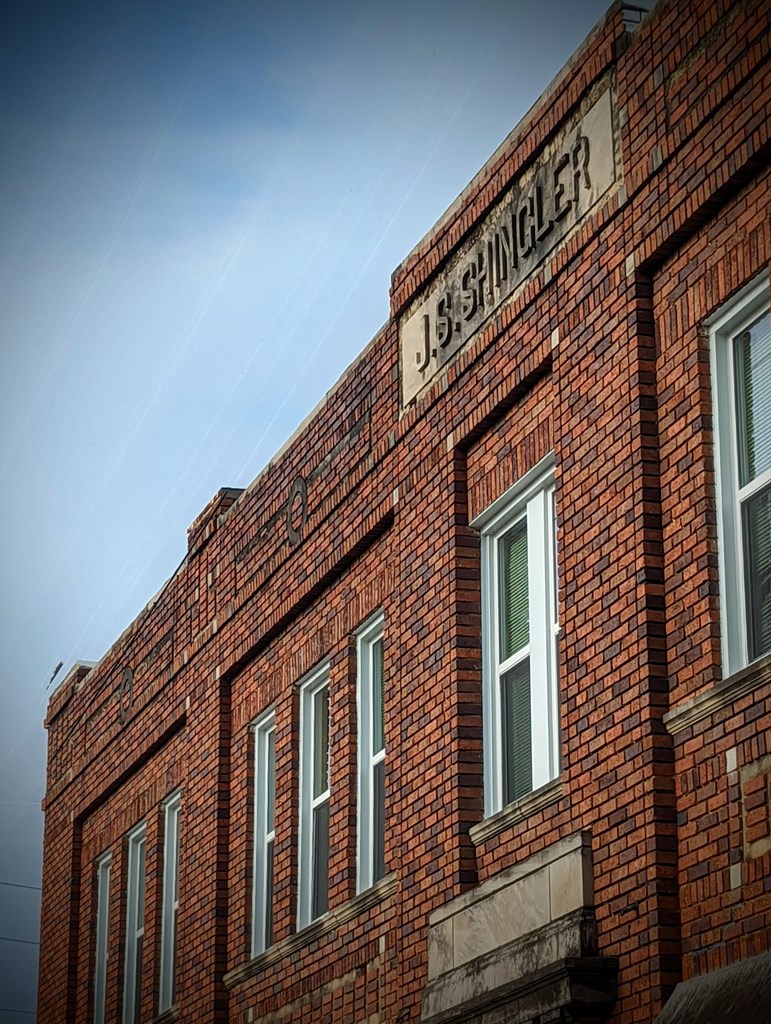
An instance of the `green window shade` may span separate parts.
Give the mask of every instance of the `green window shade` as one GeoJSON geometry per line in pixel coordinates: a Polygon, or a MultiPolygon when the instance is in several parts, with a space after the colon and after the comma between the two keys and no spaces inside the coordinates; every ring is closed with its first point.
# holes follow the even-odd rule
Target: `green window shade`
{"type": "Polygon", "coordinates": [[[749,655],[752,660],[771,651],[771,487],[767,487],[743,503],[745,547],[745,568],[749,655]]]}
{"type": "Polygon", "coordinates": [[[771,316],[767,313],[734,339],[734,353],[739,456],[739,468],[740,486],[744,486],[771,467],[771,316]]]}
{"type": "Polygon", "coordinates": [[[504,762],[504,800],[507,804],[532,791],[532,752],[529,659],[524,659],[501,677],[501,694],[504,762]]]}
{"type": "MultiPolygon", "coordinates": [[[[145,878],[145,841],[143,838],[138,845],[137,888],[136,911],[136,930],[144,929],[145,878]]],[[[141,970],[141,961],[137,959],[137,971],[141,970]]]]}
{"type": "Polygon", "coordinates": [[[523,520],[499,540],[500,616],[500,655],[502,662],[526,645],[529,639],[528,584],[527,545],[527,520],[523,520]]]}
{"type": "Polygon", "coordinates": [[[266,786],[267,792],[266,821],[266,832],[274,831],[275,804],[275,734],[272,729],[267,735],[267,773],[266,786]]]}
{"type": "Polygon", "coordinates": [[[374,755],[384,748],[383,701],[383,681],[382,677],[383,663],[382,640],[377,640],[372,646],[372,751],[374,755]]]}
{"type": "Polygon", "coordinates": [[[314,703],[313,774],[312,796],[316,798],[328,789],[328,691],[326,685],[315,692],[313,699],[314,703]]]}

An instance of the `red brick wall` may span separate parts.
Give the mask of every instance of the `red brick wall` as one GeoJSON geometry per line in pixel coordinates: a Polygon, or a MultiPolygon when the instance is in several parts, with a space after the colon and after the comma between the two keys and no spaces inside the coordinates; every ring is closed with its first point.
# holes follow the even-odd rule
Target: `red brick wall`
{"type": "Polygon", "coordinates": [[[320,408],[245,493],[220,495],[191,529],[189,558],[90,674],[64,683],[50,703],[39,1019],[88,1021],[94,944],[94,857],[113,849],[108,1017],[119,1018],[125,913],[125,835],[139,819],[148,821],[147,939],[143,970],[143,1020],[157,1013],[162,870],[161,802],[177,785],[182,787],[178,1002],[184,1020],[417,1021],[427,973],[427,914],[447,900],[578,829],[591,832],[600,953],[620,959],[616,1022],[650,1021],[678,980],[768,947],[769,853],[768,672],[748,694],[680,728],[677,710],[721,683],[710,374],[704,320],[771,261],[769,221],[770,3],[670,0],[629,37],[616,7],[524,123],[516,129],[442,221],[393,274],[392,318],[320,408]],[[468,833],[483,817],[479,542],[469,522],[551,450],[556,462],[559,564],[561,777],[551,802],[485,840],[468,833]],[[407,410],[400,410],[397,318],[597,82],[612,83],[620,160],[617,184],[407,410]],[[330,917],[296,940],[299,679],[324,657],[330,661],[331,740],[330,917]],[[387,881],[368,899],[356,899],[356,669],[353,631],[379,608],[385,613],[387,881]],[[252,821],[252,721],[269,705],[275,706],[277,750],[275,947],[250,969],[252,821]],[[307,491],[307,507],[288,516],[300,539],[287,530],[287,503],[300,476],[307,491]]]}

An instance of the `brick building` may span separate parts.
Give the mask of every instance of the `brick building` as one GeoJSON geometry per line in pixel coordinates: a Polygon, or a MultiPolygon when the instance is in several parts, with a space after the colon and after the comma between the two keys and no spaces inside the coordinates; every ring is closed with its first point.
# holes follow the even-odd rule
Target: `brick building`
{"type": "Polygon", "coordinates": [[[96,666],[76,665],[50,701],[39,1010],[40,1021],[351,1022],[653,1021],[709,1020],[705,1006],[739,992],[757,1010],[771,964],[771,325],[768,312],[771,251],[771,1],[661,0],[647,17],[617,2],[523,121],[392,276],[390,319],[294,436],[246,491],[222,489],[190,527],[184,564],[96,666]]]}

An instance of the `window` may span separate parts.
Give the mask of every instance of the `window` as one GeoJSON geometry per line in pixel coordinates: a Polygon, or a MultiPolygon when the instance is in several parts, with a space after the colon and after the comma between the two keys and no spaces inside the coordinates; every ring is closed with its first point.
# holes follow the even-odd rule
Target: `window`
{"type": "Polygon", "coordinates": [[[487,816],[557,777],[559,770],[557,676],[557,616],[555,498],[552,457],[543,461],[475,521],[482,533],[483,698],[485,795],[487,816]]]}
{"type": "Polygon", "coordinates": [[[302,928],[327,912],[329,844],[329,720],[328,697],[328,665],[315,670],[301,685],[300,760],[300,812],[298,906],[298,927],[302,928]]]}
{"type": "Polygon", "coordinates": [[[273,942],[273,910],[272,906],[274,850],[275,758],[275,718],[272,710],[255,723],[255,776],[253,893],[252,952],[253,957],[268,948],[273,942]]]}
{"type": "Polygon", "coordinates": [[[383,704],[383,618],[379,615],[364,626],[357,636],[358,779],[358,821],[357,886],[359,892],[366,890],[385,875],[384,851],[384,830],[385,810],[384,793],[385,747],[383,704]]]}
{"type": "Polygon", "coordinates": [[[176,792],[164,803],[164,858],[160,986],[159,1013],[169,1009],[175,1001],[176,948],[177,942],[179,837],[180,793],[176,792]]]}
{"type": "Polygon", "coordinates": [[[146,826],[142,823],[128,835],[128,871],[127,894],[126,941],[124,985],[123,1024],[137,1024],[140,1018],[141,1000],[142,960],[144,929],[146,826]]]}
{"type": "Polygon", "coordinates": [[[96,861],[97,900],[94,987],[94,1003],[93,1018],[94,1024],[105,1024],[105,1004],[108,952],[109,912],[109,904],[111,865],[111,853],[106,853],[96,861]]]}
{"type": "Polygon", "coordinates": [[[768,287],[763,281],[743,293],[711,323],[712,360],[717,458],[719,557],[724,672],[729,675],[771,651],[771,323],[768,287]]]}

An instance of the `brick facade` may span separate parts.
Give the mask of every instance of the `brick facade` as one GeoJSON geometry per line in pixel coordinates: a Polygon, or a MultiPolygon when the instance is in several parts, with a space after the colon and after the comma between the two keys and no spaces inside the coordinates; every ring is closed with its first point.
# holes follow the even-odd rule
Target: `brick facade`
{"type": "Polygon", "coordinates": [[[715,433],[709,321],[752,280],[768,281],[771,262],[771,3],[760,0],[661,0],[638,27],[616,3],[535,107],[392,277],[390,320],[290,441],[246,491],[221,490],[190,529],[185,563],[96,666],[76,666],[50,701],[39,1007],[40,1021],[93,1021],[97,856],[112,851],[105,1020],[121,1020],[125,951],[127,834],[140,820],[147,823],[144,935],[140,976],[141,1021],[159,1017],[164,798],[181,789],[176,1005],[163,1018],[246,1024],[281,1022],[532,1021],[535,1017],[509,968],[507,988],[476,990],[461,1008],[464,970],[494,972],[495,948],[442,958],[439,933],[451,917],[459,930],[483,907],[496,921],[549,877],[550,920],[508,938],[507,950],[550,1014],[545,940],[567,913],[581,948],[558,958],[561,983],[574,969],[605,980],[592,1020],[653,1021],[679,982],[767,952],[771,925],[771,656],[727,676],[723,669],[715,433]],[[556,481],[560,770],[556,779],[496,814],[485,816],[480,536],[476,518],[552,452],[556,481]],[[404,402],[404,326],[526,175],[559,164],[561,143],[605,94],[610,96],[612,183],[589,209],[572,212],[520,260],[521,278],[460,348],[404,402]],[[297,931],[300,733],[300,680],[323,660],[329,661],[329,913],[297,931]],[[357,894],[357,628],[382,609],[385,741],[385,878],[357,894]],[[254,834],[254,720],[270,706],[275,712],[276,785],[272,944],[255,958],[251,953],[254,834]],[[584,873],[576,905],[554,904],[558,871],[584,873]]]}

